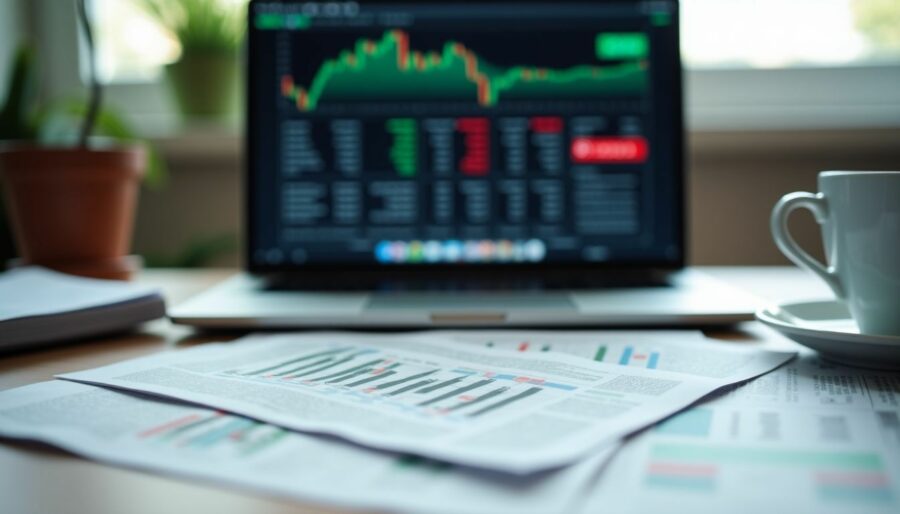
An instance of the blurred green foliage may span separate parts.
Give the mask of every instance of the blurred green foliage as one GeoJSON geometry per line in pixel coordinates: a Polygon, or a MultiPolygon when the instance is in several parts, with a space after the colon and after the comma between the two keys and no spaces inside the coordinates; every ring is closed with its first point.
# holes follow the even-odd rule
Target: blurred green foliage
{"type": "MultiPolygon", "coordinates": [[[[19,47],[10,72],[6,98],[0,109],[0,141],[30,142],[42,146],[73,146],[77,144],[79,132],[88,109],[86,102],[82,100],[66,100],[42,104],[39,99],[34,52],[29,45],[24,44],[19,47]]],[[[127,122],[116,111],[105,107],[98,113],[93,132],[97,137],[97,142],[101,143],[104,139],[143,145],[147,148],[148,159],[145,183],[152,187],[160,187],[165,183],[167,172],[164,161],[154,147],[141,140],[127,122]]]]}
{"type": "Polygon", "coordinates": [[[245,30],[246,2],[231,0],[141,0],[142,7],[176,36],[181,44],[183,53],[200,52],[236,52],[241,44],[245,30]]]}
{"type": "MultiPolygon", "coordinates": [[[[117,143],[127,143],[144,145],[147,153],[147,168],[143,183],[152,189],[159,189],[165,184],[168,172],[165,162],[155,147],[135,135],[134,131],[122,116],[110,108],[100,109],[94,127],[95,141],[92,146],[101,147],[105,139],[117,143]]],[[[76,143],[77,132],[87,111],[87,106],[83,101],[73,100],[65,100],[54,104],[43,111],[38,117],[36,140],[42,146],[70,146],[76,143]]]]}
{"type": "Polygon", "coordinates": [[[36,131],[33,117],[37,106],[35,80],[33,51],[23,44],[18,50],[13,61],[9,75],[9,82],[6,88],[7,93],[5,101],[0,112],[0,141],[7,140],[33,140],[36,131]]]}
{"type": "Polygon", "coordinates": [[[857,28],[880,50],[900,49],[900,0],[854,0],[852,5],[857,28]]]}

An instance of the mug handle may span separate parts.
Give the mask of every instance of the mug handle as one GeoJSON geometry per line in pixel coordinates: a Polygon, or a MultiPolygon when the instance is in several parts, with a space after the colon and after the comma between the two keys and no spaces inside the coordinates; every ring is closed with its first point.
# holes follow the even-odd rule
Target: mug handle
{"type": "Polygon", "coordinates": [[[770,221],[770,227],[776,245],[784,255],[800,267],[808,269],[824,280],[834,293],[838,299],[845,299],[844,289],[833,267],[827,267],[811,256],[799,246],[789,232],[787,222],[790,215],[796,208],[805,208],[810,210],[819,224],[823,224],[828,218],[828,206],[824,195],[805,192],[795,192],[783,196],[774,207],[770,221]]]}

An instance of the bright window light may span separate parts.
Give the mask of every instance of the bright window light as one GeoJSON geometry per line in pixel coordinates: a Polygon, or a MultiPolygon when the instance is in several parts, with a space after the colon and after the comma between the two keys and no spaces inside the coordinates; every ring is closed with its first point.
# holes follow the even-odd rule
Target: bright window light
{"type": "Polygon", "coordinates": [[[132,0],[92,0],[91,5],[91,12],[94,22],[98,46],[98,69],[101,81],[108,83],[122,83],[151,82],[158,79],[164,66],[176,60],[180,52],[180,44],[170,33],[140,7],[140,2],[132,0]]]}
{"type": "MultiPolygon", "coordinates": [[[[740,68],[835,67],[874,64],[900,64],[900,0],[682,0],[683,11],[682,30],[683,51],[687,66],[695,69],[740,68]]],[[[140,7],[141,0],[93,0],[93,14],[97,27],[99,46],[99,67],[103,81],[113,83],[146,82],[158,80],[163,66],[174,61],[180,53],[179,42],[140,7]]],[[[228,3],[244,0],[221,0],[228,3]]]]}
{"type": "Polygon", "coordinates": [[[682,43],[686,62],[693,68],[777,68],[811,66],[841,66],[865,64],[900,63],[900,0],[683,0],[682,43]]]}

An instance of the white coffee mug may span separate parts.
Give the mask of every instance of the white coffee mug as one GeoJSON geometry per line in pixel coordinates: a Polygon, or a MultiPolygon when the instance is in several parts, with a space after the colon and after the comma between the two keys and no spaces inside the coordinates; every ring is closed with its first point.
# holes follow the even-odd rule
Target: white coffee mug
{"type": "Polygon", "coordinates": [[[878,335],[900,335],[900,171],[826,171],[818,175],[819,193],[795,192],[784,196],[775,206],[771,216],[771,230],[778,248],[794,263],[815,273],[825,281],[837,297],[848,305],[850,312],[863,334],[878,335]],[[788,217],[793,210],[800,207],[809,208],[822,228],[827,264],[822,264],[800,248],[790,234],[787,225],[788,217]]]}

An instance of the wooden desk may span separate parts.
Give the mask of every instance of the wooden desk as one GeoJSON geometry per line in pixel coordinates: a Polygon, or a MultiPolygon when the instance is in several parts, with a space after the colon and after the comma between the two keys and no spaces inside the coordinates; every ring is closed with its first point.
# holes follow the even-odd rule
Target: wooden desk
{"type": "MultiPolygon", "coordinates": [[[[107,513],[212,512],[220,513],[267,512],[335,512],[327,507],[306,505],[270,498],[253,493],[243,493],[216,486],[176,479],[94,463],[39,444],[4,442],[0,447],[0,514],[81,512],[95,514],[107,513]]],[[[166,350],[172,350],[214,340],[231,339],[241,334],[196,335],[191,329],[160,320],[147,325],[135,333],[94,339],[64,346],[0,357],[0,390],[52,379],[53,375],[95,367],[166,350]]],[[[706,272],[770,301],[776,299],[824,298],[831,296],[824,284],[805,272],[795,268],[769,267],[765,268],[702,268],[706,272]]],[[[149,270],[139,280],[162,288],[171,306],[234,273],[229,270],[149,270]]],[[[786,340],[757,323],[746,323],[732,331],[706,334],[742,344],[792,345],[786,340]]]]}

